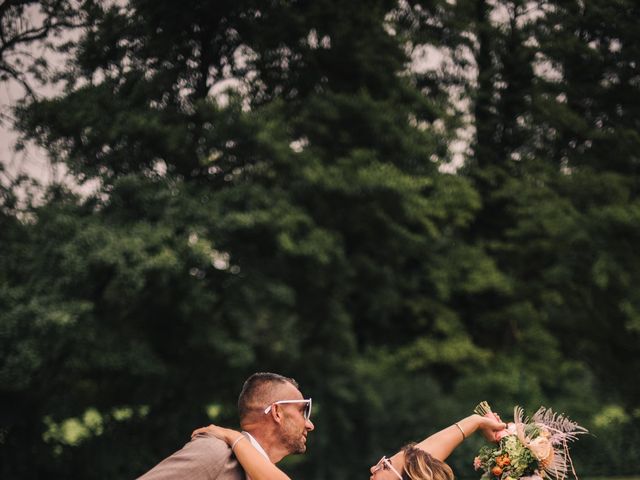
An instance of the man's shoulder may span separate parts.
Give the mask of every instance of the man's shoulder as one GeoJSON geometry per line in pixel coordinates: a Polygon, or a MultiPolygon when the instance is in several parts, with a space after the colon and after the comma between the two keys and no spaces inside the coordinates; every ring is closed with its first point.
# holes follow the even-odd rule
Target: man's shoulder
{"type": "Polygon", "coordinates": [[[210,434],[204,433],[197,435],[189,442],[184,447],[188,447],[208,450],[225,455],[232,455],[231,449],[226,442],[210,434]]]}
{"type": "Polygon", "coordinates": [[[208,434],[199,434],[183,446],[184,447],[180,450],[173,454],[176,455],[181,454],[181,456],[190,458],[207,463],[215,462],[230,461],[237,464],[235,457],[227,443],[212,435],[208,434]]]}
{"type": "Polygon", "coordinates": [[[213,479],[234,480],[244,480],[244,473],[228,445],[223,441],[214,436],[206,434],[202,434],[197,436],[172,455],[165,459],[140,478],[146,480],[194,479],[203,480],[213,479]]]}

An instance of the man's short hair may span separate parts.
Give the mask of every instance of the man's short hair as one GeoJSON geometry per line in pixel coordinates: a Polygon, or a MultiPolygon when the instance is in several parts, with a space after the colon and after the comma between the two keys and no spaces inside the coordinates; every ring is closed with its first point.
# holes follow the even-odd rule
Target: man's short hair
{"type": "Polygon", "coordinates": [[[277,386],[287,383],[292,384],[294,387],[299,388],[298,384],[294,379],[277,374],[268,372],[258,372],[250,376],[245,382],[239,395],[238,402],[238,407],[239,417],[241,422],[249,413],[257,408],[266,408],[271,402],[275,401],[274,397],[277,386]]]}

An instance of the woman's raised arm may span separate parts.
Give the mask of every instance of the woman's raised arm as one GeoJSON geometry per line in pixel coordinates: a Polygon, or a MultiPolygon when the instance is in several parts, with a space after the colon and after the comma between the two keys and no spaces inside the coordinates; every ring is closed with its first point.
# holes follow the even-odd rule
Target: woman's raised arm
{"type": "Polygon", "coordinates": [[[495,419],[474,414],[462,419],[448,427],[426,438],[415,446],[427,452],[439,460],[443,461],[467,438],[473,434],[478,430],[481,430],[486,439],[490,441],[495,441],[495,434],[500,431],[506,429],[506,424],[495,419]]]}

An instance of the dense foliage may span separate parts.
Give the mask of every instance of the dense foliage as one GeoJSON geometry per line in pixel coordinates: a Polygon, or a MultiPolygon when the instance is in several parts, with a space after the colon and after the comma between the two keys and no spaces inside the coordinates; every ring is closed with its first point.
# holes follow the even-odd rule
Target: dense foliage
{"type": "MultiPolygon", "coordinates": [[[[640,175],[638,30],[639,8],[633,0],[555,1],[458,0],[181,1],[133,0],[122,2],[47,2],[43,14],[57,28],[80,28],[63,47],[71,60],[55,79],[64,82],[64,92],[51,99],[29,98],[16,109],[21,134],[45,148],[53,162],[65,164],[77,182],[98,182],[91,194],[77,194],[67,185],[48,185],[41,196],[30,197],[21,178],[0,183],[0,477],[5,478],[133,478],[182,445],[193,428],[212,421],[231,425],[236,421],[234,401],[244,378],[253,371],[274,370],[297,378],[317,406],[307,455],[286,460],[283,466],[297,478],[342,479],[363,475],[378,457],[450,423],[485,398],[507,417],[514,403],[532,409],[544,404],[566,413],[596,434],[578,443],[573,457],[582,475],[637,473],[640,456],[640,290],[640,175]]],[[[469,442],[450,459],[459,477],[474,477],[470,462],[478,444],[469,442]]],[[[19,24],[25,8],[0,9],[3,24],[19,24]]]]}

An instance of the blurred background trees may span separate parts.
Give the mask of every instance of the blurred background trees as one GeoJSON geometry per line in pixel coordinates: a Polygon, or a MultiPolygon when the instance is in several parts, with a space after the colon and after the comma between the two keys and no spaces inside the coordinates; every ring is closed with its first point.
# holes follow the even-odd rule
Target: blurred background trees
{"type": "MultiPolygon", "coordinates": [[[[192,428],[209,422],[236,423],[235,399],[246,375],[267,369],[296,377],[317,406],[308,454],[284,461],[284,467],[297,478],[346,478],[363,474],[378,457],[467,415],[478,401],[488,399],[506,418],[515,403],[532,410],[543,404],[568,414],[596,434],[576,443],[574,459],[581,475],[639,473],[640,396],[635,378],[640,370],[640,259],[636,246],[640,240],[637,30],[638,8],[632,0],[606,1],[270,1],[169,2],[130,0],[126,2],[49,2],[38,18],[75,31],[73,39],[59,44],[70,60],[48,78],[62,83],[63,92],[52,98],[29,96],[15,108],[22,139],[43,146],[52,162],[65,165],[79,184],[94,182],[97,188],[81,194],[65,183],[43,186],[35,196],[23,179],[3,175],[0,190],[0,472],[3,478],[134,478],[185,443],[192,428]]],[[[450,459],[459,477],[475,477],[470,464],[477,445],[470,441],[450,459]]],[[[19,1],[1,6],[3,32],[31,17],[19,1]]]]}

